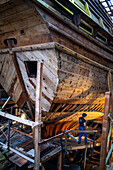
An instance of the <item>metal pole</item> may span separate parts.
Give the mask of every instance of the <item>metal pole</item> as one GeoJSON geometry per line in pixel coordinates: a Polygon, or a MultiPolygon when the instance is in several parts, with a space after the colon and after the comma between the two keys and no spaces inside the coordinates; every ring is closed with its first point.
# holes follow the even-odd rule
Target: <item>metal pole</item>
{"type": "Polygon", "coordinates": [[[4,108],[9,101],[11,97],[8,97],[8,98],[4,104],[3,103],[2,109],[4,109],[4,108]]]}
{"type": "Polygon", "coordinates": [[[9,151],[10,143],[10,119],[8,119],[8,142],[7,147],[8,145],[8,149],[9,151]]]}

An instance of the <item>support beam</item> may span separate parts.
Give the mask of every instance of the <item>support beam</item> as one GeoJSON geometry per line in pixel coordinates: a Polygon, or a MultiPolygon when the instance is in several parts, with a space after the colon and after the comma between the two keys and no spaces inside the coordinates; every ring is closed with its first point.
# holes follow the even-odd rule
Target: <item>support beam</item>
{"type": "Polygon", "coordinates": [[[8,119],[8,135],[7,139],[8,143],[8,149],[9,151],[10,143],[10,119],[8,119]]]}
{"type": "Polygon", "coordinates": [[[62,153],[60,151],[58,162],[58,170],[62,170],[62,153]]]}
{"type": "Polygon", "coordinates": [[[20,69],[19,65],[17,60],[16,53],[13,53],[11,50],[10,53],[12,57],[13,62],[18,76],[22,89],[25,96],[25,98],[29,111],[30,111],[32,120],[34,120],[34,115],[30,102],[28,94],[26,89],[22,75],[20,69]]]}
{"type": "Polygon", "coordinates": [[[87,46],[82,42],[79,40],[78,40],[71,35],[65,32],[54,25],[50,23],[48,23],[48,26],[50,30],[54,31],[59,34],[65,37],[72,42],[82,47],[87,50],[88,50],[88,52],[98,55],[100,57],[105,58],[103,59],[108,59],[112,61],[113,60],[109,57],[107,56],[109,55],[106,56],[100,52],[96,50],[94,52],[94,49],[90,48],[92,47],[87,46]]]}
{"type": "Polygon", "coordinates": [[[3,110],[4,108],[9,101],[11,97],[8,97],[8,98],[5,102],[2,107],[3,110]]]}
{"type": "Polygon", "coordinates": [[[42,144],[46,143],[52,140],[63,136],[68,133],[72,132],[72,129],[68,130],[66,130],[66,131],[59,134],[51,137],[47,139],[44,139],[39,142],[39,145],[42,144]]]}
{"type": "MultiPolygon", "coordinates": [[[[18,52],[29,51],[38,50],[47,49],[51,49],[55,48],[55,43],[53,42],[48,43],[38,44],[25,46],[17,47],[12,48],[12,52],[18,52]]],[[[4,54],[9,52],[9,48],[5,49],[3,49],[1,50],[0,48],[0,54],[4,54]]]]}
{"type": "Polygon", "coordinates": [[[111,112],[111,116],[113,119],[113,94],[112,81],[112,75],[110,70],[108,73],[108,86],[109,90],[111,93],[111,102],[110,103],[111,109],[110,114],[111,112]]]}
{"type": "Polygon", "coordinates": [[[109,120],[108,115],[110,108],[110,95],[111,93],[110,92],[106,92],[105,95],[105,102],[104,115],[103,120],[102,135],[101,146],[100,161],[100,166],[99,170],[105,170],[105,165],[107,150],[107,140],[109,128],[109,120]]]}
{"type": "MultiPolygon", "coordinates": [[[[36,96],[35,111],[35,123],[39,122],[40,120],[41,122],[41,104],[42,88],[42,84],[43,68],[43,64],[39,62],[37,64],[37,72],[36,87],[36,96]]],[[[39,126],[35,128],[34,131],[34,140],[35,156],[35,161],[34,168],[35,170],[39,170],[40,168],[40,147],[38,143],[40,142],[41,138],[41,127],[39,126]]]]}
{"type": "Polygon", "coordinates": [[[84,170],[85,170],[86,165],[86,161],[87,151],[87,145],[84,152],[84,170]]]}
{"type": "Polygon", "coordinates": [[[55,43],[56,50],[57,49],[61,51],[61,52],[65,52],[65,53],[78,58],[84,61],[85,62],[100,68],[106,71],[111,71],[111,73],[113,73],[113,69],[112,69],[97,62],[93,60],[78,53],[72,50],[71,50],[68,48],[58,43],[55,43]]]}
{"type": "Polygon", "coordinates": [[[7,113],[0,111],[0,116],[2,116],[11,120],[13,120],[21,123],[32,127],[33,128],[42,124],[42,122],[41,121],[37,122],[29,121],[31,120],[23,119],[21,118],[7,113]]]}

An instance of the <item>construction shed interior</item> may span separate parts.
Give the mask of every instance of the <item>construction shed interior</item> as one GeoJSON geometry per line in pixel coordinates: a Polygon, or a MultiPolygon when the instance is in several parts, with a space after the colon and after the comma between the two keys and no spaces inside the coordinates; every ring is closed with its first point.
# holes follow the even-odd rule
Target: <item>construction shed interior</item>
{"type": "Polygon", "coordinates": [[[20,0],[1,0],[0,3],[0,169],[5,170],[25,170],[27,169],[42,170],[98,170],[113,169],[113,132],[112,128],[113,120],[113,33],[113,0],[20,0]],[[84,123],[80,124],[81,116],[84,123]]]}

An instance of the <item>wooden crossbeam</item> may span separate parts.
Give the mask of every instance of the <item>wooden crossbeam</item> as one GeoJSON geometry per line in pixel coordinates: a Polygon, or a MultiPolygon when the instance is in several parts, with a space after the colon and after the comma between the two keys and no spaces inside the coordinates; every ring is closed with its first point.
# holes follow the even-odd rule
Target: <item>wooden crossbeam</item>
{"type": "MultiPolygon", "coordinates": [[[[86,145],[80,145],[80,144],[76,146],[69,146],[68,145],[67,150],[71,150],[84,149],[86,148],[86,145]]],[[[89,144],[88,143],[87,148],[93,148],[93,144],[89,144]]],[[[100,146],[100,143],[96,143],[95,146],[100,146]]]]}
{"type": "Polygon", "coordinates": [[[73,133],[77,133],[81,132],[82,133],[95,133],[99,131],[97,130],[74,130],[70,131],[73,133]]]}
{"type": "Polygon", "coordinates": [[[39,145],[50,141],[54,139],[58,138],[64,135],[65,134],[66,134],[72,131],[73,130],[68,130],[66,131],[54,136],[47,139],[41,140],[39,143],[39,145]]]}
{"type": "Polygon", "coordinates": [[[73,51],[74,50],[71,50],[68,48],[58,43],[55,43],[55,47],[59,50],[64,52],[73,56],[75,56],[80,59],[86,62],[87,63],[91,64],[102,69],[106,71],[111,71],[111,73],[113,73],[113,69],[110,68],[101,64],[97,63],[97,62],[90,59],[78,53],[73,51]]]}
{"type": "Polygon", "coordinates": [[[58,138],[66,134],[71,133],[77,133],[81,132],[85,133],[83,132],[88,133],[95,133],[99,131],[95,130],[82,130],[84,131],[79,130],[75,130],[69,129],[71,130],[67,130],[59,134],[54,136],[47,139],[41,140],[39,143],[39,145],[50,141],[54,139],[58,138]]]}
{"type": "Polygon", "coordinates": [[[23,119],[19,117],[6,113],[2,111],[0,111],[0,116],[2,116],[11,120],[13,120],[21,123],[32,127],[33,129],[34,126],[38,126],[42,124],[42,122],[41,121],[37,122],[34,122],[29,120],[23,119]]]}
{"type": "MultiPolygon", "coordinates": [[[[15,52],[28,51],[37,50],[46,49],[50,49],[55,48],[55,43],[53,42],[49,43],[38,44],[26,46],[16,47],[12,48],[12,51],[15,52]]],[[[1,50],[0,49],[0,54],[7,53],[9,52],[9,48],[1,50]]]]}

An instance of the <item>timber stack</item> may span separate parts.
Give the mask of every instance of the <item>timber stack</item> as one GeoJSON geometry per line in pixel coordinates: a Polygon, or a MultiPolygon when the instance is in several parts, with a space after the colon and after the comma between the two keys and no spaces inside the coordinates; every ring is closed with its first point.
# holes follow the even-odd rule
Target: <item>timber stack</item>
{"type": "Polygon", "coordinates": [[[105,92],[112,91],[112,86],[109,85],[113,83],[113,43],[112,24],[112,20],[98,0],[95,1],[91,0],[69,0],[65,1],[61,0],[0,0],[0,83],[2,91],[4,90],[12,99],[9,103],[13,103],[28,114],[29,118],[33,121],[35,120],[36,94],[37,82],[35,78],[39,76],[37,70],[37,63],[42,63],[43,65],[42,85],[41,112],[41,119],[44,124],[42,136],[46,138],[58,134],[60,130],[70,129],[71,128],[76,129],[79,117],[85,112],[87,113],[86,120],[91,120],[98,119],[103,116],[105,101],[105,92]]]}

